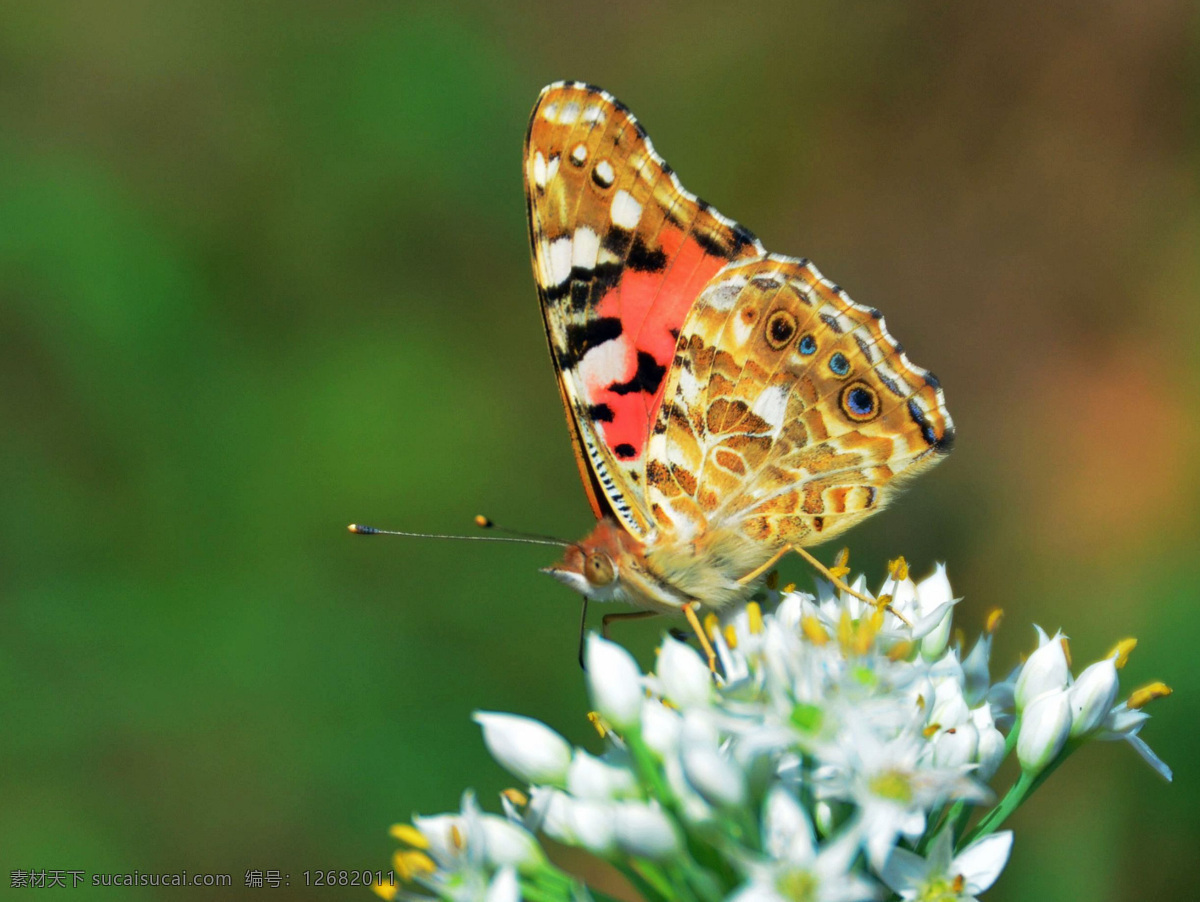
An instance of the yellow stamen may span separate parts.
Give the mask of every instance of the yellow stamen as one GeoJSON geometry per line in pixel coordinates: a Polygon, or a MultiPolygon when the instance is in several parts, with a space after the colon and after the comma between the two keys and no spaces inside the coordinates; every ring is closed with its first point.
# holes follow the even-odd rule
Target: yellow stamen
{"type": "Polygon", "coordinates": [[[893,597],[891,594],[881,594],[875,600],[875,605],[882,608],[886,608],[891,604],[893,597]]]}
{"type": "Polygon", "coordinates": [[[844,649],[848,648],[853,638],[854,630],[854,625],[847,610],[843,610],[837,626],[837,637],[839,645],[844,649]]]}
{"type": "Polygon", "coordinates": [[[390,835],[397,840],[418,849],[424,850],[429,848],[429,841],[422,832],[413,826],[408,824],[395,824],[390,829],[390,835]]]}
{"type": "Polygon", "coordinates": [[[706,614],[703,623],[705,633],[711,638],[715,638],[719,627],[719,619],[716,614],[711,612],[706,614]]]}
{"type": "Polygon", "coordinates": [[[1060,639],[1060,643],[1063,649],[1067,662],[1069,668],[1072,664],[1072,657],[1068,639],[1065,636],[1060,639]]]}
{"type": "Polygon", "coordinates": [[[934,723],[924,728],[922,732],[923,738],[929,739],[936,735],[941,728],[940,724],[934,723]]]}
{"type": "Polygon", "coordinates": [[[731,650],[737,648],[738,641],[736,629],[734,628],[733,624],[727,624],[724,629],[723,634],[727,645],[731,650]]]}
{"type": "Polygon", "coordinates": [[[890,576],[897,582],[901,582],[907,579],[909,574],[908,564],[903,556],[900,556],[888,563],[888,571],[890,576]]]}
{"type": "Polygon", "coordinates": [[[756,635],[761,634],[764,628],[761,606],[756,602],[750,601],[746,607],[748,618],[748,622],[750,633],[756,635]]]}
{"type": "Polygon", "coordinates": [[[1164,698],[1171,695],[1173,690],[1162,681],[1156,681],[1134,691],[1130,696],[1127,702],[1128,708],[1136,710],[1140,709],[1150,702],[1160,698],[1164,698]]]}
{"type": "Polygon", "coordinates": [[[402,858],[406,870],[409,875],[405,880],[410,880],[415,876],[422,876],[435,873],[438,868],[431,858],[423,852],[411,850],[399,852],[395,857],[402,858]]]}
{"type": "Polygon", "coordinates": [[[771,590],[775,590],[778,586],[779,582],[778,570],[772,570],[767,576],[765,582],[766,587],[771,590]]]}
{"type": "Polygon", "coordinates": [[[848,547],[844,547],[835,555],[834,567],[844,567],[848,568],[848,565],[850,552],[848,547]]]}
{"type": "Polygon", "coordinates": [[[995,633],[999,627],[1003,619],[1004,615],[1004,610],[998,607],[990,610],[986,616],[985,625],[986,632],[990,635],[995,633]]]}
{"type": "Polygon", "coordinates": [[[887,656],[891,661],[896,662],[908,659],[912,653],[915,647],[914,643],[908,640],[901,640],[891,647],[888,652],[887,656]]]}
{"type": "Polygon", "coordinates": [[[465,846],[465,840],[461,830],[457,824],[451,824],[449,829],[451,844],[456,850],[461,851],[465,846]]]}
{"type": "Polygon", "coordinates": [[[955,627],[953,633],[954,645],[960,649],[965,649],[966,641],[965,631],[960,627],[955,627]]]}
{"type": "Polygon", "coordinates": [[[918,708],[923,710],[926,706],[926,701],[923,694],[919,694],[916,701],[918,708]]]}
{"type": "Polygon", "coordinates": [[[818,618],[812,615],[805,615],[801,620],[801,626],[804,636],[815,645],[820,646],[826,645],[830,637],[818,618]]]}
{"type": "Polygon", "coordinates": [[[1125,666],[1132,651],[1136,648],[1138,639],[1130,637],[1119,641],[1109,653],[1107,657],[1115,657],[1114,664],[1117,669],[1121,669],[1125,666]]]}
{"type": "Polygon", "coordinates": [[[793,582],[785,585],[781,591],[784,595],[794,592],[796,588],[796,584],[793,582]]]}
{"type": "Polygon", "coordinates": [[[395,898],[399,890],[398,886],[387,883],[377,882],[373,882],[370,887],[374,893],[386,902],[392,902],[395,898]]]}
{"type": "Polygon", "coordinates": [[[413,875],[409,872],[407,863],[404,858],[402,851],[398,851],[393,854],[392,862],[393,867],[400,879],[405,882],[410,882],[413,875]]]}
{"type": "Polygon", "coordinates": [[[952,891],[956,894],[961,894],[965,887],[965,877],[961,874],[957,874],[953,879],[951,886],[952,891]]]}
{"type": "Polygon", "coordinates": [[[525,807],[528,803],[528,798],[526,794],[515,788],[507,788],[501,792],[501,795],[513,804],[519,807],[525,807]]]}
{"type": "Polygon", "coordinates": [[[590,711],[587,715],[588,720],[602,739],[606,737],[608,732],[608,728],[603,719],[596,711],[590,711]]]}

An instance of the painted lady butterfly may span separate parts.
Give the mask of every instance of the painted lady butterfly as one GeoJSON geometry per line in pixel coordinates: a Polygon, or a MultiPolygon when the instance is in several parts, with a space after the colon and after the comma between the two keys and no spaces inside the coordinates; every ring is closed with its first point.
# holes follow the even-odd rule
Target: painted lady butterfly
{"type": "Polygon", "coordinates": [[[761,575],[784,553],[834,537],[887,503],[899,482],[938,461],[951,447],[955,431],[935,376],[911,364],[875,309],[856,304],[806,260],[768,254],[754,235],[684,189],[629,110],[603,90],[578,82],[548,85],[534,108],[526,138],[524,170],[533,261],[547,335],[584,485],[599,523],[548,572],[589,599],[626,601],[647,612],[694,612],[698,605],[717,610],[746,597],[761,575]]]}

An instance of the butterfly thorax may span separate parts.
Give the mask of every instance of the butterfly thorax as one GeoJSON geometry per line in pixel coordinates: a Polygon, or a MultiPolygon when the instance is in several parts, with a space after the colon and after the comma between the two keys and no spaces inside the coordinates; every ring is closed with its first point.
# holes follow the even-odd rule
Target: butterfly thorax
{"type": "Polygon", "coordinates": [[[715,536],[706,536],[699,542],[679,543],[661,535],[652,535],[644,542],[634,537],[611,518],[603,517],[588,537],[568,547],[562,562],[544,571],[590,599],[601,601],[622,601],[643,609],[665,613],[677,611],[690,601],[698,601],[707,607],[718,609],[745,596],[748,590],[736,577],[753,569],[748,553],[755,559],[762,551],[742,542],[733,547],[717,548],[699,547],[701,543],[708,545],[715,536]]]}

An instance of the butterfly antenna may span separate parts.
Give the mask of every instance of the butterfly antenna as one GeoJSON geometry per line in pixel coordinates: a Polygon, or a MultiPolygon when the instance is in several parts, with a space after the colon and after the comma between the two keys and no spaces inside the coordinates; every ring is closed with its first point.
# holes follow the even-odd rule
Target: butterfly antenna
{"type": "Polygon", "coordinates": [[[557,538],[535,533],[529,533],[498,526],[486,515],[480,514],[475,516],[474,521],[477,526],[483,529],[488,529],[514,537],[530,540],[536,540],[543,543],[548,543],[564,547],[574,544],[557,538]]]}
{"type": "Polygon", "coordinates": [[[348,532],[357,535],[387,535],[418,538],[518,543],[566,547],[569,543],[547,537],[528,536],[523,534],[505,536],[474,536],[412,532],[380,529],[375,527],[353,523],[348,526],[348,532]]]}

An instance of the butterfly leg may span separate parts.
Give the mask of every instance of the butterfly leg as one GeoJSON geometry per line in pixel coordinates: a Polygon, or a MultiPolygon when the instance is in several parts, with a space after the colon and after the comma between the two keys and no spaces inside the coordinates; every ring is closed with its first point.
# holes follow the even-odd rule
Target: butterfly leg
{"type": "Polygon", "coordinates": [[[608,632],[609,624],[615,621],[638,620],[653,616],[657,616],[658,612],[654,611],[642,610],[644,611],[620,612],[606,614],[602,618],[602,635],[605,639],[609,639],[608,632]]]}
{"type": "Polygon", "coordinates": [[[717,673],[716,664],[717,658],[714,650],[707,636],[697,615],[700,605],[697,600],[684,605],[683,610],[688,621],[696,635],[707,658],[709,668],[715,678],[717,673]]]}
{"type": "Polygon", "coordinates": [[[876,605],[876,599],[858,592],[854,590],[839,577],[835,576],[829,569],[803,547],[788,544],[783,547],[765,563],[738,580],[739,584],[746,585],[752,582],[773,566],[789,551],[794,551],[828,580],[838,589],[872,605],[876,605]]]}

